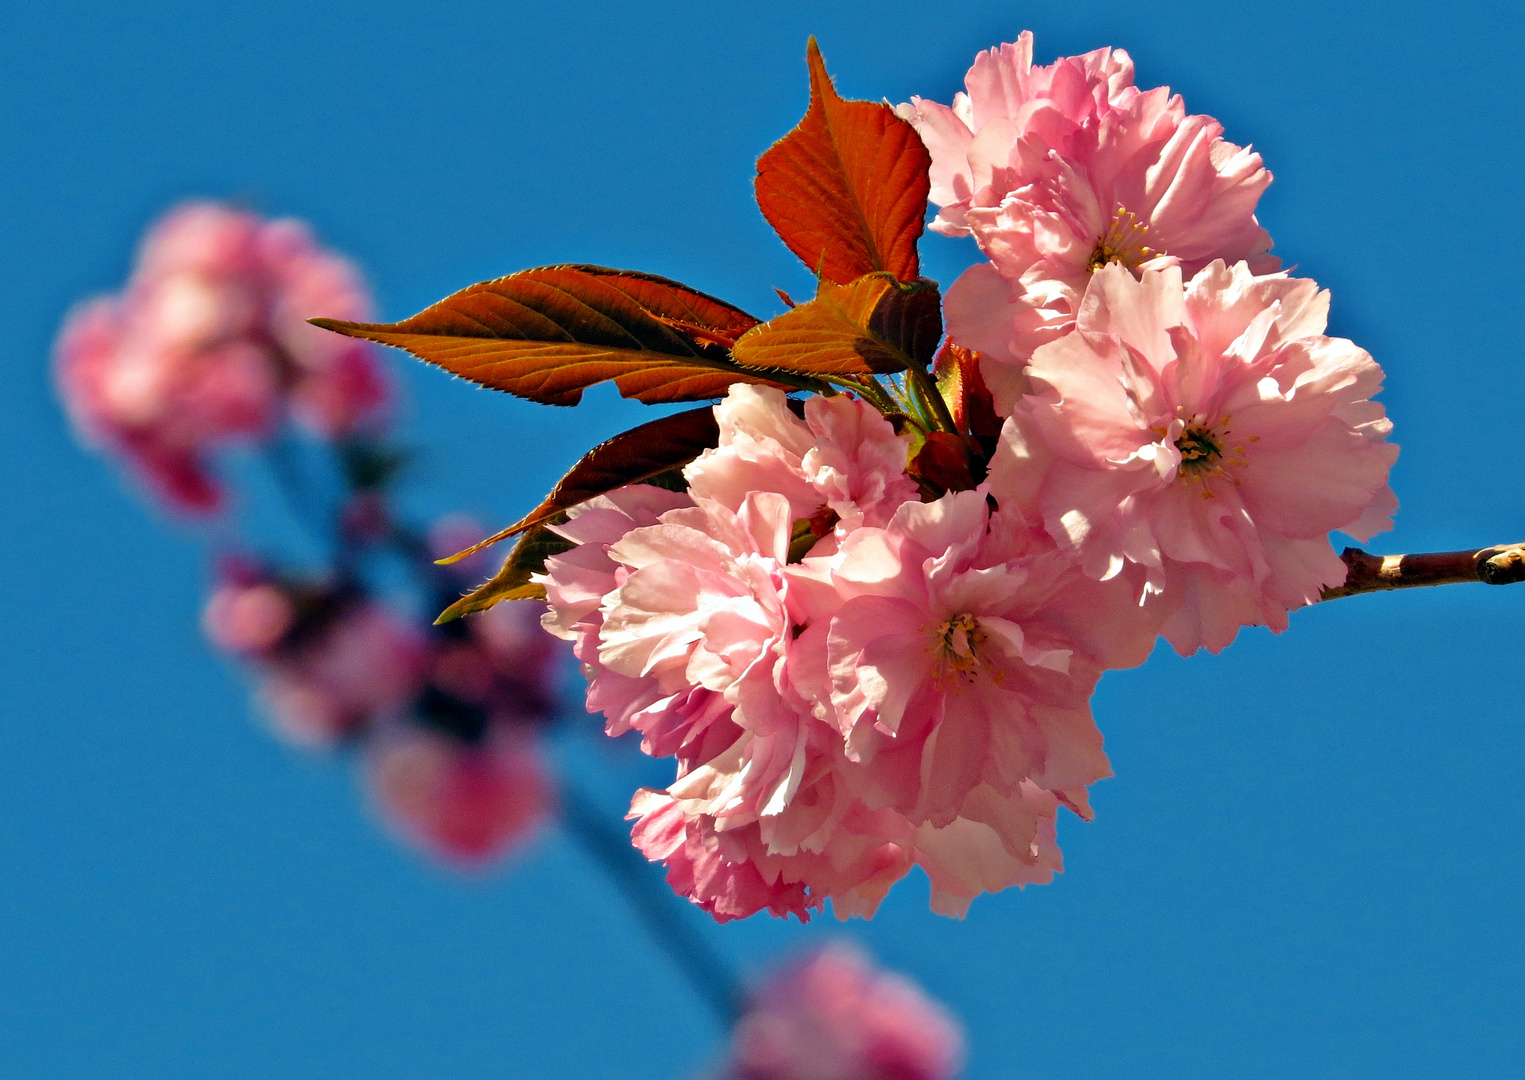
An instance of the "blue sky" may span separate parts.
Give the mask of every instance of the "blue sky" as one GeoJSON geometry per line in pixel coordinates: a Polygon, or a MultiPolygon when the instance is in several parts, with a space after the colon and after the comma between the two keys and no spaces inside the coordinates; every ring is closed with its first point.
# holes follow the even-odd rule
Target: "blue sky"
{"type": "MultiPolygon", "coordinates": [[[[1260,206],[1280,256],[1334,290],[1333,332],[1355,338],[1384,364],[1400,456],[1392,481],[1404,508],[1378,551],[1435,550],[1525,538],[1517,443],[1522,410],[1517,253],[1523,246],[1520,15],[1501,6],[1296,3],[680,3],[192,5],[147,1],[18,7],[0,38],[0,311],[0,461],[0,1062],[17,1078],[692,1077],[716,1050],[714,1025],[589,862],[553,835],[504,875],[461,881],[419,862],[376,830],[344,769],[284,751],[253,720],[240,681],[211,655],[194,625],[206,574],[198,535],[152,514],[109,468],[73,445],[50,391],[45,359],[59,319],[75,297],[118,285],[143,222],[183,195],[236,197],[265,212],[300,215],[367,268],[387,317],[402,317],[466,283],[533,265],[574,260],[655,271],[771,315],[774,287],[806,291],[809,277],[769,231],[751,200],[752,163],[805,109],[804,39],[815,33],[846,95],[948,100],[975,52],[1033,28],[1041,60],[1113,43],[1134,53],[1141,85],[1169,84],[1263,153],[1277,179],[1260,206]]],[[[823,935],[849,934],[948,1003],[969,1026],[972,1079],[1061,1074],[1105,1078],[1505,1076],[1522,1058],[1522,738],[1519,634],[1525,591],[1470,587],[1348,600],[1296,615],[1287,635],[1248,632],[1221,657],[1157,655],[1144,669],[1106,676],[1095,705],[1118,776],[1095,789],[1096,823],[1061,826],[1068,870],[1054,885],[980,899],[964,923],[930,916],[919,876],[900,885],[871,924],[692,923],[744,972],[823,935]]],[[[419,515],[465,508],[494,523],[516,515],[587,445],[641,419],[640,407],[599,392],[578,412],[541,408],[468,387],[397,357],[411,440],[427,448],[409,503],[419,515]]],[[[582,743],[568,753],[613,812],[630,778],[582,743]]],[[[934,238],[924,248],[928,273],[947,283],[975,256],[966,244],[934,238]]]]}

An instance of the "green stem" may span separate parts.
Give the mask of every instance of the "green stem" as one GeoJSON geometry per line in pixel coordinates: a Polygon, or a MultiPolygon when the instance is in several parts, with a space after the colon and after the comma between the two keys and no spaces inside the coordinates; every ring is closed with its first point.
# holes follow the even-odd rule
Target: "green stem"
{"type": "Polygon", "coordinates": [[[958,435],[958,428],[947,405],[930,374],[921,366],[908,369],[912,383],[926,403],[930,406],[937,425],[941,430],[958,435]]]}

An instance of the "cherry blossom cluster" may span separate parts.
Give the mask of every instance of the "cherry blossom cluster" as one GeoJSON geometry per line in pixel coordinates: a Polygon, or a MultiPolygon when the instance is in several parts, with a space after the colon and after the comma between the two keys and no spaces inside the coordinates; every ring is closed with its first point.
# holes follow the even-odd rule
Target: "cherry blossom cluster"
{"type": "Polygon", "coordinates": [[[239,441],[274,453],[301,433],[311,481],[286,492],[307,529],[325,537],[333,551],[328,565],[316,568],[278,557],[249,558],[236,541],[219,559],[203,622],[212,643],[247,668],[275,732],[301,749],[355,751],[379,811],[399,833],[429,853],[460,865],[486,864],[526,841],[550,814],[555,798],[538,736],[558,711],[555,688],[563,647],[541,632],[534,608],[509,605],[468,623],[431,626],[428,615],[455,597],[476,567],[437,568],[432,561],[480,537],[450,518],[425,537],[396,519],[386,491],[399,455],[385,443],[390,385],[373,346],[323,332],[305,321],[320,310],[366,318],[372,301],[352,263],[318,245],[305,225],[210,202],[190,202],[173,209],[148,230],[124,293],[87,302],[71,313],[58,339],[55,374],[80,436],[124,462],[168,509],[213,520],[223,538],[230,485],[216,451],[239,441]],[[375,581],[389,559],[411,577],[413,597],[384,596],[375,581]]]}
{"type": "Polygon", "coordinates": [[[57,345],[57,374],[62,396],[81,435],[120,457],[169,505],[186,513],[210,513],[220,508],[224,495],[207,458],[220,445],[270,436],[287,415],[318,435],[335,439],[352,433],[385,408],[388,386],[372,350],[324,333],[306,323],[311,310],[337,310],[367,318],[370,299],[351,262],[317,245],[307,228],[295,219],[267,221],[251,213],[213,202],[189,202],[167,213],[144,237],[131,279],[123,294],[90,300],[70,314],[57,345]]]}
{"type": "Polygon", "coordinates": [[[687,492],[634,484],[580,505],[554,530],[577,546],[546,561],[547,629],[571,642],[589,680],[588,709],[605,713],[610,734],[638,731],[648,754],[675,758],[678,778],[666,790],[641,790],[631,805],[635,846],[666,867],[671,886],[723,921],[763,911],[806,918],[830,899],[836,916],[871,915],[892,884],[917,865],[930,877],[934,910],[961,915],[978,893],[1049,881],[1062,865],[1054,834],[1059,807],[1089,819],[1088,787],[1112,772],[1088,703],[1103,671],[1141,664],[1161,636],[1182,653],[1225,648],[1243,625],[1285,629],[1288,615],[1346,577],[1327,535],[1336,529],[1363,540],[1392,523],[1390,424],[1374,397],[1383,373],[1365,350],[1325,334],[1329,297],[1312,282],[1280,272],[1254,208],[1270,177],[1257,154],[1224,141],[1217,121],[1190,113],[1167,89],[1139,90],[1127,54],[1107,49],[1034,67],[1029,36],[978,57],[952,107],[917,99],[900,109],[929,147],[936,230],[973,237],[986,257],[949,290],[943,359],[986,404],[990,425],[964,432],[975,466],[970,484],[932,491],[906,474],[922,435],[851,393],[792,400],[779,390],[740,384],[715,408],[720,440],[683,469],[687,492]]]}
{"type": "Polygon", "coordinates": [[[729,1059],[720,1076],[725,1080],[952,1080],[961,1069],[964,1053],[962,1034],[954,1018],[907,979],[877,969],[870,959],[850,944],[837,942],[777,972],[757,988],[732,1035],[729,1059]]]}

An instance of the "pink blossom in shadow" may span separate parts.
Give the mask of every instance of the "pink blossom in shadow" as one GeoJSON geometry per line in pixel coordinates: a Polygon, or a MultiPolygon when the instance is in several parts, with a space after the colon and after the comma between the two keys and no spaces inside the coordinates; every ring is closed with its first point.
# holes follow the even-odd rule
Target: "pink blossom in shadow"
{"type": "Polygon", "coordinates": [[[1141,597],[1161,612],[1164,636],[1182,653],[1225,648],[1242,624],[1286,628],[1288,611],[1316,601],[1324,587],[1342,583],[1346,573],[1326,534],[1339,529],[1363,541],[1390,525],[1396,502],[1386,482],[1398,448],[1385,440],[1392,426],[1373,397],[1381,387],[1382,371],[1367,353],[1347,340],[1324,336],[1329,297],[1312,282],[1214,262],[1184,284],[1179,266],[1146,269],[1139,278],[1123,267],[1105,267],[1094,276],[1072,332],[1034,352],[1029,372],[1033,388],[1006,425],[988,484],[995,499],[1041,523],[1094,580],[1133,576],[1141,597]]]}
{"type": "Polygon", "coordinates": [[[898,111],[916,126],[932,155],[932,201],[942,208],[931,228],[950,235],[972,235],[990,261],[966,272],[948,291],[944,316],[951,338],[982,353],[984,375],[1004,416],[1025,388],[1021,369],[1033,349],[1069,329],[1088,280],[1097,267],[1116,263],[1134,270],[1161,258],[1179,260],[1189,276],[1215,259],[1248,261],[1258,273],[1276,269],[1269,236],[1254,217],[1256,203],[1271,179],[1258,154],[1222,140],[1222,126],[1209,116],[1187,114],[1182,99],[1163,87],[1143,91],[1134,86],[1132,60],[1121,50],[1103,49],[1036,67],[1032,65],[1032,35],[1025,31],[1016,42],[978,55],[951,107],[917,98],[898,111]]]}
{"type": "Polygon", "coordinates": [[[906,978],[878,969],[859,949],[840,941],[775,974],[758,988],[732,1036],[730,1059],[722,1074],[729,1080],[950,1080],[961,1070],[964,1057],[963,1035],[954,1017],[906,978]]]}
{"type": "Polygon", "coordinates": [[[132,277],[122,295],[86,302],[68,316],[55,348],[56,375],[60,393],[81,436],[121,457],[169,507],[189,514],[219,510],[224,496],[208,458],[219,445],[267,437],[287,414],[328,438],[348,434],[383,408],[389,393],[382,370],[370,346],[318,330],[304,321],[314,315],[356,319],[369,317],[369,300],[351,264],[316,245],[304,226],[292,221],[267,222],[252,214],[212,202],[191,202],[170,210],[144,237],[132,277]]]}

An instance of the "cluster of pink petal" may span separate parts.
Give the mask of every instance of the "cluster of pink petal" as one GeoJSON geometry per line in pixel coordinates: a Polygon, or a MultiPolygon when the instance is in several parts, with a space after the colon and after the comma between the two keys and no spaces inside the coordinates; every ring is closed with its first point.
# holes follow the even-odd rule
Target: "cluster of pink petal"
{"type": "Polygon", "coordinates": [[[1350,342],[1325,336],[1328,294],[1280,271],[1253,210],[1270,177],[1257,155],[1222,140],[1220,126],[1163,90],[1137,90],[1127,54],[1107,49],[1034,68],[1030,35],[978,58],[952,108],[918,100],[902,109],[929,145],[939,230],[973,235],[990,261],[963,276],[946,298],[949,339],[977,352],[1003,426],[982,485],[924,502],[906,473],[910,442],[864,402],[841,396],[791,403],[777,391],[739,385],[716,409],[720,443],[686,468],[687,494],[630,486],[579,508],[559,531],[578,546],[546,564],[547,629],[572,641],[611,734],[639,731],[646,752],[676,759],[677,778],[666,790],[639,792],[631,808],[635,846],[667,867],[670,884],[722,920],[763,910],[805,918],[830,898],[836,915],[871,914],[891,884],[917,865],[930,877],[933,909],[960,915],[977,893],[1048,880],[1061,867],[1054,831],[1059,807],[1089,818],[1088,786],[1111,773],[1088,702],[1103,670],[1140,664],[1161,634],[1183,653],[1227,646],[1243,624],[1285,628],[1288,615],[1346,577],[1328,534],[1340,529],[1362,540],[1391,523],[1390,446],[1376,362],[1350,342]]]}
{"type": "Polygon", "coordinates": [[[944,316],[953,339],[982,353],[985,377],[1003,414],[1023,390],[1022,367],[1034,349],[1069,329],[1091,275],[1098,266],[1117,262],[1134,269],[1160,258],[1177,259],[1190,275],[1214,259],[1246,260],[1257,273],[1276,269],[1269,236],[1254,217],[1255,206],[1271,179],[1258,154],[1222,140],[1222,126],[1209,116],[1187,114],[1182,100],[1163,87],[1142,91],[1134,85],[1133,62],[1123,50],[1103,49],[1036,68],[1032,63],[1032,35],[1024,32],[1016,42],[978,55],[951,107],[917,98],[898,111],[916,126],[932,155],[931,199],[942,208],[931,228],[950,235],[972,235],[990,261],[966,272],[948,291],[944,316]]]}
{"type": "Polygon", "coordinates": [[[130,283],[121,295],[91,300],[70,314],[56,346],[57,380],[75,425],[85,437],[121,456],[169,506],[192,514],[218,509],[223,495],[206,459],[209,451],[232,440],[263,438],[287,415],[325,437],[347,435],[384,406],[389,390],[371,348],[307,324],[313,314],[354,319],[369,318],[369,297],[350,262],[318,246],[304,225],[294,220],[271,221],[216,203],[193,201],[171,210],[145,236],[130,283]]]}
{"type": "Polygon", "coordinates": [[[1372,396],[1381,388],[1382,370],[1366,352],[1347,340],[1324,336],[1329,297],[1312,282],[1214,262],[1184,283],[1178,265],[1144,269],[1139,277],[1120,265],[1101,269],[1087,290],[1074,331],[1034,352],[1027,372],[1032,386],[1006,422],[988,486],[996,499],[1035,520],[1095,578],[1129,577],[1141,583],[1140,597],[1161,621],[1161,633],[1183,654],[1226,647],[1243,624],[1285,629],[1288,611],[1317,601],[1322,589],[1345,581],[1346,569],[1329,544],[1328,533],[1338,529],[1362,541],[1388,527],[1397,504],[1386,480],[1398,448],[1385,441],[1392,425],[1372,396]]]}
{"type": "Polygon", "coordinates": [[[839,942],[774,975],[758,990],[732,1036],[730,1059],[723,1075],[729,1080],[952,1080],[962,1066],[964,1051],[961,1029],[947,1011],[907,980],[879,970],[856,948],[839,942]]]}
{"type": "Polygon", "coordinates": [[[931,877],[935,909],[960,915],[979,892],[1049,880],[1060,865],[1053,824],[1060,804],[1088,817],[1086,786],[1110,772],[1087,701],[1103,667],[1141,662],[1151,638],[1125,581],[1090,581],[1047,534],[1014,515],[992,514],[983,492],[962,492],[923,504],[903,472],[908,443],[868,404],[843,396],[808,400],[799,419],[778,391],[739,386],[716,408],[721,444],[687,468],[688,494],[635,485],[584,505],[558,530],[579,546],[547,562],[548,630],[570,639],[590,681],[588,708],[606,713],[610,734],[639,731],[648,754],[676,757],[679,777],[667,790],[640,792],[632,806],[636,846],[668,867],[669,883],[722,920],[765,910],[804,918],[830,898],[836,915],[871,914],[894,881],[919,864],[931,877]],[[789,561],[790,537],[801,520],[820,520],[827,509],[836,521],[802,560],[789,561]],[[771,491],[752,488],[766,474],[771,491]]]}
{"type": "Polygon", "coordinates": [[[363,755],[368,783],[383,818],[407,840],[449,863],[470,867],[495,861],[529,840],[551,812],[554,796],[537,735],[555,709],[553,684],[560,647],[540,630],[539,613],[527,605],[502,605],[472,620],[426,629],[350,588],[284,582],[252,563],[228,559],[205,610],[203,624],[213,644],[251,665],[264,709],[280,736],[305,749],[355,745],[363,755]]]}

